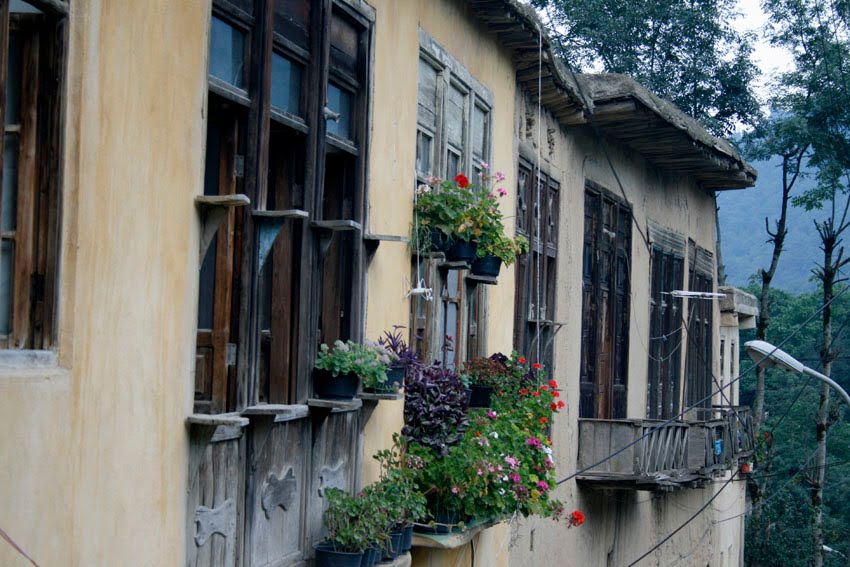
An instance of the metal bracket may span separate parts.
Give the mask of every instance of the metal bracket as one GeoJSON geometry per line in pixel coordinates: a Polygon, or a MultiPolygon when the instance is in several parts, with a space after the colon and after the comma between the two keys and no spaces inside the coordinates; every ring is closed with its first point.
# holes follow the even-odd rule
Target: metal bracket
{"type": "Polygon", "coordinates": [[[311,224],[312,227],[320,231],[320,244],[321,258],[323,259],[329,248],[334,236],[337,232],[348,231],[353,231],[362,232],[362,225],[356,221],[350,220],[324,220],[322,221],[313,221],[311,224]]]}
{"type": "Polygon", "coordinates": [[[268,255],[284,224],[287,219],[305,219],[309,218],[309,214],[305,211],[297,209],[289,209],[291,210],[269,211],[251,211],[257,230],[258,272],[262,271],[264,265],[268,257],[268,255]]]}

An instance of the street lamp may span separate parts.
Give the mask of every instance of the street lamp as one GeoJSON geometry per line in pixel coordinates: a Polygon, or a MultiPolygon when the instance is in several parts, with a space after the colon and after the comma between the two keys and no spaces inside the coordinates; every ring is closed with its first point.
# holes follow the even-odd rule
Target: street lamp
{"type": "Polygon", "coordinates": [[[850,407],[850,396],[843,388],[830,378],[806,366],[785,352],[764,341],[755,340],[748,342],[744,345],[750,357],[756,364],[765,369],[775,367],[801,375],[806,374],[828,384],[833,388],[843,397],[845,403],[850,407]]]}

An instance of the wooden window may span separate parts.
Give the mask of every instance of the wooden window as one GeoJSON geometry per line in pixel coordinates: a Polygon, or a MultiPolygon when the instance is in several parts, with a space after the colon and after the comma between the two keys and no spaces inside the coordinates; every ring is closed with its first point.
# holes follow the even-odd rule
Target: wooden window
{"type": "Polygon", "coordinates": [[[28,3],[21,0],[0,0],[0,91],[5,95],[0,101],[0,118],[4,125],[4,135],[0,140],[0,170],[2,174],[2,197],[0,201],[0,348],[45,349],[53,346],[60,195],[60,157],[59,120],[61,112],[60,98],[64,81],[64,48],[66,41],[65,3],[50,7],[37,2],[28,3]]]}
{"type": "MultiPolygon", "coordinates": [[[[424,31],[420,31],[420,57],[418,63],[418,76],[416,150],[416,185],[428,182],[431,177],[450,179],[463,172],[475,183],[490,155],[492,95],[424,31]]],[[[428,302],[417,296],[411,303],[411,341],[423,360],[438,360],[454,368],[466,359],[486,354],[486,341],[483,333],[487,299],[486,286],[477,286],[466,280],[467,270],[447,270],[441,267],[441,258],[418,258],[414,257],[413,270],[414,281],[424,278],[427,286],[434,290],[434,302],[428,302]]]]}
{"type": "Polygon", "coordinates": [[[647,417],[651,419],[669,419],[679,413],[681,381],[682,326],[684,321],[682,314],[682,300],[671,295],[671,291],[682,288],[684,274],[683,270],[684,258],[681,249],[673,250],[654,244],[651,253],[650,335],[648,341],[649,358],[648,369],[647,417]]]}
{"type": "Polygon", "coordinates": [[[517,351],[529,357],[536,357],[537,347],[539,342],[542,363],[551,370],[554,357],[553,345],[555,329],[557,246],[559,219],[559,184],[543,173],[536,177],[531,163],[521,158],[517,180],[517,202],[516,219],[517,233],[527,238],[530,244],[530,252],[519,257],[516,266],[517,280],[514,343],[517,351]]]}
{"type": "Polygon", "coordinates": [[[585,193],[582,324],[582,341],[580,375],[580,417],[607,419],[621,419],[626,417],[628,370],[628,355],[631,242],[631,211],[627,206],[605,190],[588,181],[585,193]]]}
{"type": "MultiPolygon", "coordinates": [[[[690,298],[687,305],[688,317],[688,332],[686,362],[686,407],[698,409],[696,418],[709,417],[712,402],[711,395],[713,383],[712,361],[713,351],[713,335],[712,331],[714,303],[712,299],[698,298],[690,298]]],[[[690,291],[710,293],[714,292],[714,262],[712,253],[695,245],[694,241],[689,241],[688,247],[690,291]]]]}
{"type": "Polygon", "coordinates": [[[209,102],[205,181],[205,194],[246,193],[252,206],[230,212],[201,266],[196,375],[196,411],[228,412],[258,403],[302,403],[310,396],[312,363],[318,343],[359,338],[362,303],[362,222],[365,193],[365,170],[371,17],[360,12],[361,2],[342,0],[214,0],[210,25],[209,102]]]}

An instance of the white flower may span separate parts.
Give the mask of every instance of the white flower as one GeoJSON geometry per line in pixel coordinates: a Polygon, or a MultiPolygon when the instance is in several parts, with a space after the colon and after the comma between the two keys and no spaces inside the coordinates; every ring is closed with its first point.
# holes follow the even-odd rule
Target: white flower
{"type": "Polygon", "coordinates": [[[492,438],[498,439],[498,436],[499,437],[497,432],[494,431],[489,434],[492,438]]]}
{"type": "Polygon", "coordinates": [[[550,456],[553,454],[553,451],[550,447],[546,446],[542,447],[542,448],[545,453],[550,456]]]}
{"type": "Polygon", "coordinates": [[[500,496],[504,496],[504,495],[506,491],[504,489],[500,488],[498,492],[499,492],[500,496]]]}

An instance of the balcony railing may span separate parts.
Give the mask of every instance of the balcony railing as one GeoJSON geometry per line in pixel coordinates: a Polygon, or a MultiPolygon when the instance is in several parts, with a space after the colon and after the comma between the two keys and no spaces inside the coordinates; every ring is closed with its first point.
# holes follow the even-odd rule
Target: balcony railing
{"type": "Polygon", "coordinates": [[[716,475],[734,467],[738,459],[747,458],[753,451],[752,421],[749,408],[717,407],[714,419],[697,422],[670,422],[647,420],[613,420],[579,419],[579,437],[578,470],[585,470],[576,478],[579,482],[611,487],[651,490],[671,490],[677,488],[702,486],[716,475]]]}

